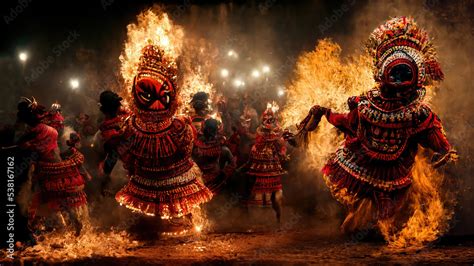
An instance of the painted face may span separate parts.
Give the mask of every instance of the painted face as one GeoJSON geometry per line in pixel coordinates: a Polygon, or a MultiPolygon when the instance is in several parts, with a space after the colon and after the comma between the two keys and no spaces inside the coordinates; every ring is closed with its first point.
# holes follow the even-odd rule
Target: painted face
{"type": "Polygon", "coordinates": [[[407,60],[400,60],[392,63],[387,66],[384,72],[383,79],[384,84],[390,88],[399,89],[409,88],[414,86],[417,82],[417,69],[415,64],[407,60]]]}
{"type": "Polygon", "coordinates": [[[276,120],[272,112],[265,111],[265,112],[262,117],[262,124],[265,128],[270,129],[274,127],[276,123],[276,120]]]}
{"type": "Polygon", "coordinates": [[[163,77],[159,78],[151,78],[145,77],[135,82],[133,89],[134,100],[138,108],[145,110],[162,111],[166,111],[170,109],[172,104],[175,100],[176,96],[175,90],[170,81],[163,77]]]}

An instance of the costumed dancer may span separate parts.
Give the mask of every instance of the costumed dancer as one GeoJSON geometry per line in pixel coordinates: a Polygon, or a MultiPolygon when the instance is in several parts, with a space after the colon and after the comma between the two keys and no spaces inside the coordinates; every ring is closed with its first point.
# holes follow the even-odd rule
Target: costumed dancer
{"type": "Polygon", "coordinates": [[[206,119],[211,118],[210,114],[209,101],[209,95],[205,92],[198,92],[194,94],[190,103],[193,110],[193,112],[191,115],[192,124],[196,130],[196,134],[200,132],[203,124],[206,119]]]}
{"type": "Polygon", "coordinates": [[[44,123],[54,128],[58,131],[59,135],[60,136],[61,136],[64,128],[64,118],[61,111],[61,105],[57,102],[56,102],[52,104],[50,109],[46,116],[45,115],[44,123]]]}
{"type": "Polygon", "coordinates": [[[239,150],[235,153],[238,157],[237,158],[237,166],[240,167],[248,161],[250,153],[251,148],[255,141],[256,136],[255,127],[252,127],[253,122],[257,120],[253,114],[247,106],[243,110],[242,116],[241,114],[239,124],[230,139],[234,142],[229,142],[230,147],[237,147],[239,150]]]}
{"type": "Polygon", "coordinates": [[[104,119],[100,125],[99,128],[104,151],[106,155],[105,159],[101,162],[100,167],[101,171],[105,177],[104,180],[103,189],[106,194],[111,193],[105,186],[109,180],[112,171],[119,158],[119,152],[123,153],[127,152],[124,150],[120,151],[118,149],[122,140],[122,130],[125,122],[129,115],[128,111],[122,107],[121,101],[124,99],[114,92],[108,90],[101,92],[99,100],[100,110],[104,115],[104,119]]]}
{"type": "Polygon", "coordinates": [[[299,132],[295,139],[287,136],[289,140],[298,142],[301,137],[305,138],[308,131],[315,130],[322,116],[345,134],[345,142],[331,156],[322,171],[325,180],[334,197],[348,208],[349,212],[341,227],[344,231],[348,232],[363,228],[378,221],[391,218],[400,210],[406,200],[407,191],[412,182],[412,170],[419,145],[435,152],[432,161],[434,167],[438,167],[446,163],[457,159],[457,154],[448,141],[439,118],[424,101],[426,91],[425,86],[443,79],[443,74],[437,59],[434,47],[425,31],[418,27],[412,18],[398,17],[390,20],[374,30],[370,37],[367,47],[374,60],[375,67],[374,74],[377,86],[363,95],[348,98],[349,113],[337,113],[329,109],[317,105],[312,107],[308,115],[299,125],[299,132]]]}
{"type": "Polygon", "coordinates": [[[168,58],[160,47],[148,44],[142,51],[132,89],[133,106],[130,118],[125,123],[122,136],[125,154],[120,156],[124,158],[124,165],[128,172],[129,182],[115,196],[117,201],[128,208],[146,215],[161,218],[162,231],[172,233],[186,232],[192,225],[191,213],[195,207],[212,199],[212,193],[201,181],[201,171],[191,158],[194,135],[191,122],[188,118],[174,116],[178,107],[179,87],[177,86],[178,70],[175,61],[168,58]]]}
{"type": "Polygon", "coordinates": [[[226,145],[225,146],[226,139],[218,133],[220,125],[220,121],[210,118],[204,121],[202,129],[194,143],[193,152],[193,159],[202,171],[204,184],[215,194],[218,193],[225,184],[227,179],[232,175],[235,169],[235,164],[232,153],[226,145]]]}
{"type": "Polygon", "coordinates": [[[266,110],[263,112],[261,125],[257,128],[255,144],[252,146],[248,162],[242,168],[247,177],[250,181],[247,193],[244,197],[247,205],[261,206],[265,207],[270,205],[275,210],[277,221],[280,223],[282,207],[283,191],[281,178],[286,172],[282,167],[282,162],[288,159],[286,152],[286,147],[285,142],[282,136],[283,132],[280,127],[277,120],[276,114],[278,107],[275,103],[271,104],[269,103],[266,110]]]}
{"type": "MultiPolygon", "coordinates": [[[[17,116],[20,121],[27,124],[28,129],[24,136],[18,142],[21,148],[30,150],[36,153],[37,160],[33,163],[33,178],[32,182],[35,189],[32,201],[29,210],[29,217],[31,226],[35,226],[40,217],[46,218],[53,223],[53,227],[60,228],[64,226],[64,218],[68,218],[69,222],[74,226],[75,234],[79,235],[83,227],[80,217],[82,212],[87,212],[87,201],[84,189],[86,172],[82,171],[82,165],[84,161],[84,157],[77,149],[73,147],[62,157],[59,151],[57,140],[58,140],[58,131],[52,127],[44,123],[43,120],[48,115],[44,107],[38,104],[34,99],[24,98],[18,105],[18,111],[17,116]]],[[[68,144],[74,146],[77,142],[71,139],[68,144]]]]}

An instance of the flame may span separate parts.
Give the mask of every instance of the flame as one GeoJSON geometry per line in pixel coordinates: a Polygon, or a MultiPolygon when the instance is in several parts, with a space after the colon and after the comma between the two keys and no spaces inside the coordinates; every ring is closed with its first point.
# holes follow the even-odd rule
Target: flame
{"type": "MultiPolygon", "coordinates": [[[[193,39],[192,36],[185,36],[185,30],[180,26],[175,24],[169,17],[167,13],[160,9],[156,8],[152,10],[147,10],[141,13],[137,17],[137,22],[127,25],[127,39],[125,43],[124,49],[120,57],[121,65],[121,73],[125,83],[125,88],[131,88],[133,80],[137,69],[142,48],[149,44],[159,45],[164,51],[166,56],[175,61],[179,61],[180,75],[179,79],[181,95],[179,113],[184,115],[187,110],[186,108],[194,94],[199,91],[203,91],[209,93],[211,100],[214,95],[215,89],[212,83],[208,81],[211,72],[214,66],[215,59],[217,55],[217,50],[211,46],[211,44],[201,39],[197,40],[193,39]]],[[[127,105],[130,100],[130,93],[126,90],[123,104],[127,105]]]]}
{"type": "MultiPolygon", "coordinates": [[[[374,87],[375,84],[371,70],[371,59],[368,55],[352,56],[342,59],[340,46],[329,40],[325,39],[319,41],[315,49],[300,56],[296,64],[295,78],[287,88],[287,102],[281,114],[284,127],[291,127],[300,122],[307,114],[312,105],[318,104],[322,106],[329,107],[338,112],[348,111],[347,100],[350,96],[358,95],[374,87]]],[[[308,155],[305,160],[305,164],[309,165],[316,170],[321,169],[329,155],[334,152],[342,139],[332,125],[323,119],[319,125],[317,132],[311,135],[312,140],[307,150],[308,155]]]]}
{"type": "MultiPolygon", "coordinates": [[[[327,39],[318,42],[315,50],[305,53],[298,59],[294,78],[288,87],[287,96],[287,104],[282,112],[283,123],[284,127],[292,127],[306,116],[310,108],[315,104],[331,108],[337,112],[348,112],[347,101],[348,97],[362,94],[375,86],[371,68],[372,60],[368,55],[352,55],[341,59],[341,47],[327,39]]],[[[417,158],[413,171],[413,185],[409,196],[411,213],[407,223],[397,232],[393,232],[392,222],[385,221],[378,225],[388,243],[389,248],[421,247],[435,240],[448,229],[447,223],[452,215],[452,213],[441,195],[443,175],[430,168],[424,156],[420,153],[417,158]]],[[[311,140],[307,149],[305,158],[301,163],[305,168],[309,168],[314,171],[319,171],[325,163],[329,155],[335,151],[343,139],[333,126],[323,119],[316,130],[311,135],[311,140]]],[[[431,100],[431,95],[427,95],[426,101],[431,100]]],[[[324,185],[323,181],[318,185],[324,185]]],[[[428,89],[429,94],[432,90],[428,89]]]]}
{"type": "Polygon", "coordinates": [[[189,104],[194,94],[200,91],[208,93],[210,102],[216,102],[216,89],[214,85],[210,80],[211,73],[214,73],[216,68],[215,63],[217,61],[218,51],[209,41],[202,39],[192,37],[188,35],[184,43],[183,51],[183,55],[180,62],[180,66],[183,74],[181,88],[181,106],[179,113],[184,114],[191,111],[189,109],[189,104]]]}
{"type": "MultiPolygon", "coordinates": [[[[154,10],[147,10],[140,13],[137,17],[137,22],[127,25],[127,39],[125,43],[123,51],[119,58],[121,62],[121,73],[125,83],[125,88],[131,88],[134,76],[135,76],[141,54],[143,47],[150,44],[157,45],[163,49],[166,56],[175,61],[180,55],[183,47],[184,31],[182,27],[175,24],[169,18],[168,14],[159,9],[155,8],[154,10]]],[[[131,95],[127,91],[126,96],[131,95]]]]}
{"type": "Polygon", "coordinates": [[[57,262],[76,259],[87,258],[94,256],[123,257],[131,255],[131,249],[141,246],[138,241],[131,240],[129,235],[124,231],[118,231],[114,230],[107,232],[99,232],[89,227],[84,229],[79,237],[75,237],[72,232],[53,232],[44,236],[44,240],[40,241],[36,246],[29,247],[19,253],[17,257],[30,257],[41,258],[50,262],[57,262]]]}
{"type": "Polygon", "coordinates": [[[182,104],[179,113],[183,114],[189,112],[189,106],[193,95],[198,92],[205,92],[209,94],[209,99],[213,99],[215,93],[215,89],[213,84],[209,83],[205,75],[199,70],[196,71],[188,72],[184,78],[183,84],[181,90],[181,96],[182,104]]]}
{"type": "Polygon", "coordinates": [[[445,193],[441,194],[444,190],[442,185],[445,178],[442,174],[432,168],[425,157],[420,155],[422,152],[416,158],[413,170],[413,184],[409,196],[410,208],[413,215],[409,217],[404,227],[398,232],[389,229],[392,225],[393,221],[381,221],[379,227],[383,235],[388,243],[388,247],[394,249],[419,249],[436,240],[449,229],[449,223],[453,216],[453,212],[448,204],[455,204],[454,199],[449,197],[449,194],[445,193]]]}
{"type": "Polygon", "coordinates": [[[274,100],[273,102],[269,103],[271,102],[267,102],[267,109],[271,109],[273,113],[279,112],[278,111],[280,108],[276,102],[274,100]]]}

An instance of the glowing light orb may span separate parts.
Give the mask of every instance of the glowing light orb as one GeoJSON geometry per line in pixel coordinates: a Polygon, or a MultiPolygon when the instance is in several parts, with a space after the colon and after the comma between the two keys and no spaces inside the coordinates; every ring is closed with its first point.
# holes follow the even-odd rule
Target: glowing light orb
{"type": "Polygon", "coordinates": [[[270,67],[268,65],[264,65],[262,68],[262,72],[265,73],[269,73],[270,71],[270,67]]]}
{"type": "Polygon", "coordinates": [[[220,73],[221,75],[221,77],[225,78],[229,76],[229,71],[226,69],[222,69],[220,73]]]}
{"type": "Polygon", "coordinates": [[[18,56],[19,56],[20,61],[25,62],[28,58],[28,54],[25,52],[20,52],[18,56]]]}
{"type": "Polygon", "coordinates": [[[236,88],[244,86],[245,84],[242,80],[238,79],[235,79],[233,83],[235,87],[238,87],[236,88]]]}
{"type": "Polygon", "coordinates": [[[256,78],[260,77],[260,72],[258,70],[254,70],[252,71],[252,75],[255,79],[256,78]]]}
{"type": "Polygon", "coordinates": [[[202,231],[202,225],[196,225],[195,228],[194,228],[197,233],[201,233],[202,231]]]}
{"type": "Polygon", "coordinates": [[[277,93],[279,97],[283,96],[285,93],[285,92],[284,88],[281,87],[279,88],[277,93]]]}
{"type": "Polygon", "coordinates": [[[71,88],[75,90],[76,89],[79,87],[79,83],[78,79],[71,79],[70,82],[71,88]]]}

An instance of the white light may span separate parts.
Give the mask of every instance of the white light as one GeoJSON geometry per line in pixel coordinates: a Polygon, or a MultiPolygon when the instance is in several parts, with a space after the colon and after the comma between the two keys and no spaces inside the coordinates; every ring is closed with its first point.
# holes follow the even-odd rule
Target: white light
{"type": "Polygon", "coordinates": [[[254,78],[258,78],[260,76],[260,72],[258,70],[254,70],[252,71],[252,75],[254,78]]]}
{"type": "Polygon", "coordinates": [[[245,84],[242,80],[238,79],[235,79],[233,83],[235,87],[240,87],[245,85],[245,84]]]}
{"type": "Polygon", "coordinates": [[[222,69],[221,72],[221,77],[225,77],[224,78],[229,76],[229,71],[226,69],[222,69]]]}
{"type": "Polygon", "coordinates": [[[79,81],[76,79],[72,79],[71,78],[70,83],[72,89],[77,89],[79,86],[79,81]]]}
{"type": "Polygon", "coordinates": [[[233,50],[229,50],[227,54],[229,58],[230,57],[231,57],[235,59],[238,58],[238,54],[233,50]]]}
{"type": "Polygon", "coordinates": [[[280,96],[280,97],[284,95],[285,93],[283,89],[279,89],[278,92],[278,96],[280,96]]]}
{"type": "Polygon", "coordinates": [[[264,65],[262,68],[263,73],[269,73],[270,71],[270,67],[268,65],[264,65]]]}
{"type": "Polygon", "coordinates": [[[23,62],[25,62],[28,58],[28,56],[26,52],[20,52],[19,55],[19,59],[23,62]]]}
{"type": "Polygon", "coordinates": [[[195,231],[198,233],[200,233],[202,230],[202,226],[200,225],[196,225],[195,227],[195,231]]]}

